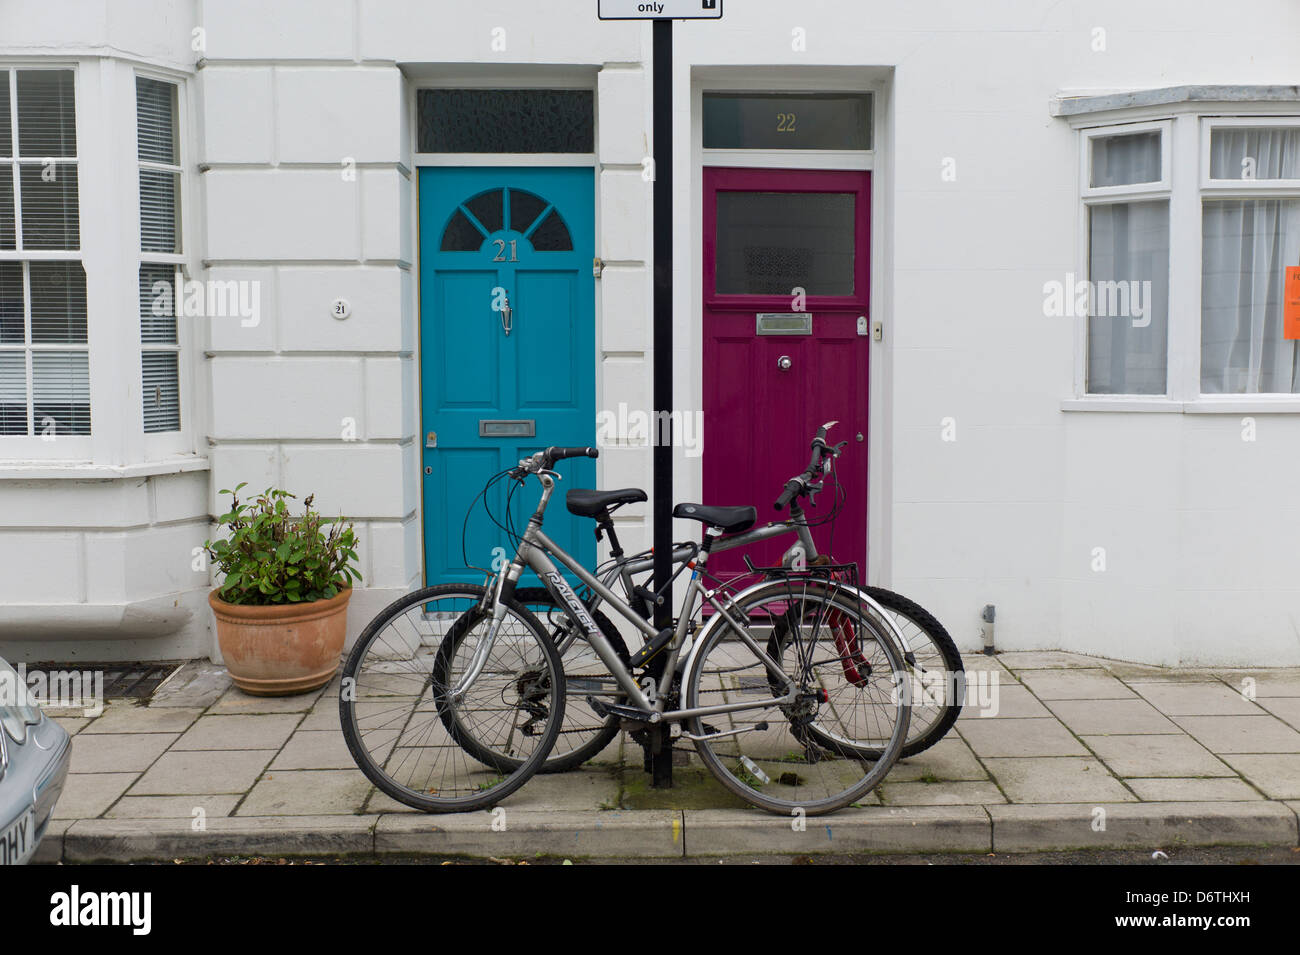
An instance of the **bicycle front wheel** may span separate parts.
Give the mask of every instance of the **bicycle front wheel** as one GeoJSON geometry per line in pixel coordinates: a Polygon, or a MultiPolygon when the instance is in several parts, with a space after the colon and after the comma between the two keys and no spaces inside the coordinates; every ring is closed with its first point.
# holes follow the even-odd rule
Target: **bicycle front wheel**
{"type": "Polygon", "coordinates": [[[344,667],[339,714],[348,748],[365,775],[382,791],[402,803],[429,812],[456,812],[487,808],[513,793],[539,769],[555,742],[564,720],[564,681],[559,657],[545,629],[523,605],[510,600],[492,641],[487,643],[494,618],[482,607],[483,587],[449,584],[425,588],[402,597],[379,614],[361,634],[344,667]],[[510,758],[509,764],[482,759],[478,744],[510,758]],[[459,728],[473,727],[472,739],[459,728]]]}
{"type": "Polygon", "coordinates": [[[694,654],[686,680],[686,708],[753,703],[742,711],[703,715],[689,720],[701,760],[727,788],[758,807],[783,815],[797,809],[811,815],[830,812],[859,801],[884,778],[906,742],[910,712],[910,686],[900,648],[878,623],[865,613],[849,591],[801,578],[768,583],[740,598],[727,612],[746,629],[744,635],[725,621],[715,624],[694,654]],[[854,666],[846,668],[836,627],[849,620],[859,634],[871,636],[854,648],[854,666]],[[879,756],[863,755],[868,748],[879,756]]]}

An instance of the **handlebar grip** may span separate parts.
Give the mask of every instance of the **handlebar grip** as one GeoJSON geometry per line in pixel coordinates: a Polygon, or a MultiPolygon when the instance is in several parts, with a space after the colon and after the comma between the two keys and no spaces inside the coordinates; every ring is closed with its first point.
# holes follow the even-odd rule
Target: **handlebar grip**
{"type": "Polygon", "coordinates": [[[552,463],[569,458],[582,457],[596,458],[600,455],[598,449],[589,447],[548,447],[545,452],[547,459],[552,463]]]}
{"type": "Polygon", "coordinates": [[[785,488],[774,504],[774,509],[780,511],[784,509],[795,495],[801,490],[802,486],[801,482],[796,479],[786,482],[785,488]]]}

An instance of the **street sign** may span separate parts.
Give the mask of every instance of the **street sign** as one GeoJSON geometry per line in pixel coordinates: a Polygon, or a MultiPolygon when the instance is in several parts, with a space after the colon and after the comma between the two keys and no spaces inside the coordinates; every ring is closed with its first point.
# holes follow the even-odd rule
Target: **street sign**
{"type": "Polygon", "coordinates": [[[634,19],[721,19],[723,0],[598,0],[598,18],[603,20],[634,19]]]}

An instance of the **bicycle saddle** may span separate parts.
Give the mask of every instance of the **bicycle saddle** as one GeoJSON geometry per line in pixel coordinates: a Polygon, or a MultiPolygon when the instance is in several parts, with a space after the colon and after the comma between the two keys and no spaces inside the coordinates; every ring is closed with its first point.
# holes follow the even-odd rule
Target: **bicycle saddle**
{"type": "Polygon", "coordinates": [[[607,517],[606,512],[608,508],[630,503],[645,502],[647,498],[646,491],[635,488],[630,488],[608,491],[572,488],[566,492],[566,508],[574,515],[594,518],[607,517]]]}
{"type": "Polygon", "coordinates": [[[727,533],[739,533],[748,529],[756,522],[757,516],[756,508],[752,506],[736,506],[730,507],[712,506],[684,503],[676,506],[672,513],[675,518],[696,520],[708,525],[718,527],[727,533]]]}

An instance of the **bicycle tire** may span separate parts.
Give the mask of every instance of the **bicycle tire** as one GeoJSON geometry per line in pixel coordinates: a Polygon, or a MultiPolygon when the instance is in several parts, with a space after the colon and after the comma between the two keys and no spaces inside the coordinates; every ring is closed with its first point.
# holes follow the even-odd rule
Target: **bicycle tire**
{"type": "MultiPolygon", "coordinates": [[[[941,665],[944,672],[941,680],[945,697],[941,715],[927,726],[924,717],[925,701],[918,702],[919,695],[915,687],[912,694],[912,717],[908,740],[899,758],[908,758],[926,750],[945,737],[959,718],[965,699],[965,683],[964,666],[959,650],[948,632],[938,620],[919,604],[900,594],[878,587],[862,587],[864,592],[883,607],[910,620],[933,647],[933,655],[928,655],[913,635],[904,630],[919,667],[926,668],[932,660],[936,668],[941,665]],[[917,723],[918,707],[922,712],[922,721],[917,723]]],[[[923,680],[929,686],[932,682],[927,678],[923,680]]]]}
{"type": "MultiPolygon", "coordinates": [[[[462,626],[486,593],[482,586],[446,584],[419,589],[393,602],[368,623],[345,662],[339,703],[342,731],[350,753],[366,777],[380,790],[400,802],[426,812],[462,812],[488,808],[517,791],[542,765],[563,724],[562,668],[553,643],[543,627],[523,605],[511,599],[506,606],[511,629],[499,632],[494,649],[512,650],[531,671],[508,673],[499,695],[506,713],[518,710],[534,714],[544,709],[545,724],[540,734],[520,733],[532,742],[531,752],[510,772],[488,765],[500,775],[494,780],[462,760],[470,755],[451,732],[445,741],[431,735],[447,707],[469,705],[450,701],[448,671],[455,661],[443,652],[447,634],[438,631],[438,625],[462,626]],[[445,771],[431,787],[433,769],[418,788],[401,781],[387,766],[397,758],[396,770],[409,763],[412,773],[425,762],[444,758],[454,767],[459,759],[465,777],[453,776],[449,794],[445,771]],[[365,735],[373,735],[387,755],[380,759],[366,746],[365,735]],[[536,646],[536,657],[525,658],[525,638],[536,646]],[[418,669],[431,655],[432,659],[427,675],[418,669]],[[433,611],[427,607],[441,601],[453,603],[433,611]],[[415,716],[426,713],[426,722],[412,725],[415,716]],[[512,706],[511,685],[521,701],[512,706]],[[364,667],[375,648],[372,670],[364,667]],[[401,710],[405,703],[411,707],[403,722],[401,710]],[[375,716],[386,721],[373,725],[375,716]]],[[[486,666],[470,690],[481,687],[491,698],[494,686],[483,683],[486,666]]]]}
{"type": "MultiPolygon", "coordinates": [[[[875,635],[869,650],[875,663],[871,681],[828,690],[824,682],[843,676],[838,654],[815,657],[820,622],[810,635],[795,678],[809,695],[825,689],[824,698],[805,704],[813,707],[813,714],[790,712],[784,706],[773,716],[770,708],[725,715],[692,717],[688,722],[699,756],[709,770],[729,790],[757,807],[780,815],[798,811],[818,816],[857,802],[883,780],[905,744],[910,706],[910,683],[899,677],[906,672],[902,652],[888,632],[862,615],[859,601],[837,588],[804,581],[793,594],[789,582],[778,580],[759,585],[740,598],[728,610],[748,622],[749,635],[763,646],[763,636],[754,632],[787,617],[793,604],[802,623],[809,604],[816,601],[825,613],[850,614],[875,635]],[[814,746],[802,729],[821,718],[823,725],[841,725],[854,745],[839,745],[825,731],[814,746]],[[861,702],[853,698],[857,692],[877,698],[882,711],[875,719],[840,716],[861,702]],[[837,792],[791,799],[808,780],[800,772],[818,775],[826,788],[850,779],[837,792]],[[878,759],[864,757],[869,722],[883,739],[878,759]],[[741,734],[706,725],[706,718],[741,723],[741,734]],[[775,756],[775,751],[792,746],[791,739],[806,752],[775,756]],[[772,722],[783,718],[788,727],[768,737],[772,722]],[[775,786],[767,793],[759,789],[774,782],[768,771],[776,774],[775,786]],[[740,774],[728,767],[734,761],[740,774]]],[[[702,636],[685,678],[685,707],[691,709],[757,692],[776,695],[775,678],[727,624],[720,622],[702,636]],[[738,675],[750,659],[751,675],[738,675]]],[[[774,659],[789,676],[785,652],[774,659]]],[[[786,647],[805,640],[801,631],[786,647]]]]}
{"type": "MultiPolygon", "coordinates": [[[[560,660],[565,672],[566,698],[564,720],[555,745],[537,772],[544,774],[571,771],[587,762],[605,749],[618,736],[621,721],[616,715],[601,719],[587,705],[581,691],[572,689],[570,684],[585,677],[570,675],[576,657],[586,667],[592,652],[583,639],[577,638],[560,660]],[[574,741],[572,748],[560,748],[571,737],[574,741]]],[[[567,635],[567,626],[572,623],[563,613],[563,608],[545,587],[520,587],[515,590],[515,599],[532,611],[557,646],[567,635]],[[547,616],[542,617],[534,607],[548,610],[547,616]],[[558,619],[550,615],[549,611],[560,612],[558,619]]],[[[476,740],[468,729],[460,726],[457,731],[463,746],[481,761],[506,769],[516,766],[519,761],[493,751],[476,740]]],[[[627,665],[631,659],[624,640],[612,621],[598,610],[590,610],[591,616],[622,662],[627,665]]],[[[625,697],[620,693],[611,700],[620,703],[625,697]]]]}

